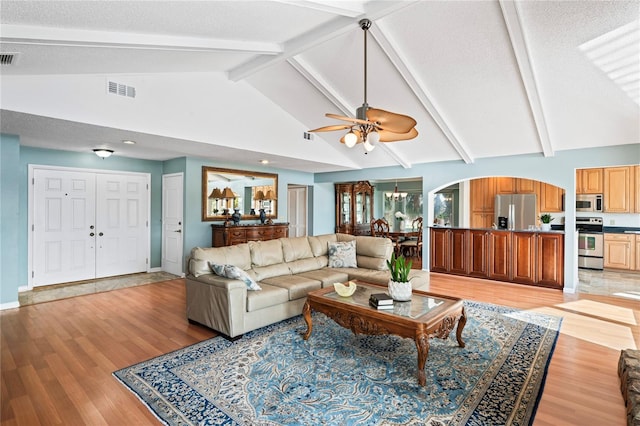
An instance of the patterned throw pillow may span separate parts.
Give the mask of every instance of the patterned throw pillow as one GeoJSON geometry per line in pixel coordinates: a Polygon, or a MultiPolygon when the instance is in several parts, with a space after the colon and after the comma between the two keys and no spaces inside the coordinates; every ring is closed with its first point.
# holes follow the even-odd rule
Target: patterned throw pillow
{"type": "Polygon", "coordinates": [[[356,251],[356,244],[355,240],[347,242],[328,243],[329,267],[334,268],[357,268],[356,251]]]}
{"type": "Polygon", "coordinates": [[[238,267],[233,265],[221,265],[215,264],[210,262],[210,266],[212,271],[217,275],[228,278],[232,279],[236,279],[244,282],[247,286],[247,290],[262,290],[258,283],[250,277],[245,271],[238,267]]]}

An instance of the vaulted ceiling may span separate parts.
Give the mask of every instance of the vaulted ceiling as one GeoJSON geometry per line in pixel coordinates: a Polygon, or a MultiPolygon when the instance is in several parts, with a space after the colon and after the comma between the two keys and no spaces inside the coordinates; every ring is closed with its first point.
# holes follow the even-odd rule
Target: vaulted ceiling
{"type": "Polygon", "coordinates": [[[640,142],[640,9],[637,1],[101,1],[1,1],[0,53],[11,54],[12,63],[1,65],[1,132],[20,135],[22,145],[85,152],[102,145],[125,157],[162,160],[188,155],[246,164],[268,159],[274,167],[314,172],[450,161],[472,163],[480,158],[524,154],[554,155],[556,151],[640,142]],[[367,100],[370,106],[415,117],[419,135],[413,140],[380,144],[367,155],[360,144],[350,150],[338,141],[346,131],[315,133],[307,140],[304,131],[341,122],[325,117],[325,113],[352,116],[364,100],[363,33],[357,22],[364,17],[373,21],[368,37],[367,100]],[[109,91],[103,86],[97,96],[69,82],[82,82],[89,78],[124,83],[137,91],[124,108],[111,101],[93,115],[88,115],[109,91]],[[64,95],[52,102],[53,87],[69,87],[64,95]],[[136,145],[123,145],[121,140],[136,140],[136,145]]]}

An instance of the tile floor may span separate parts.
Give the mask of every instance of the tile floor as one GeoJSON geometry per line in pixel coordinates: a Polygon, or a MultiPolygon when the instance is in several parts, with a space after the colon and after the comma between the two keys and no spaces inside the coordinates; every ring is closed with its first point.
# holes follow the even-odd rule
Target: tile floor
{"type": "MultiPolygon", "coordinates": [[[[71,297],[101,292],[164,281],[177,278],[177,276],[164,272],[155,272],[126,275],[101,279],[39,287],[31,291],[19,292],[19,304],[23,306],[50,301],[71,297]]],[[[632,273],[620,271],[596,271],[579,269],[579,281],[578,292],[599,295],[609,295],[640,300],[640,273],[632,273]]]]}
{"type": "Polygon", "coordinates": [[[19,305],[23,306],[83,295],[96,293],[159,282],[178,278],[177,276],[164,272],[151,272],[125,275],[100,279],[58,284],[47,286],[41,286],[29,291],[19,292],[19,305]]]}

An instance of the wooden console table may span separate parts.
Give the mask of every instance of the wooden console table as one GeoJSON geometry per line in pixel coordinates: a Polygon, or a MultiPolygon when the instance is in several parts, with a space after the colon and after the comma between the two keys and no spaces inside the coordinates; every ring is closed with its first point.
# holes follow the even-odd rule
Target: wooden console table
{"type": "Polygon", "coordinates": [[[248,242],[249,241],[263,241],[288,237],[288,223],[275,223],[270,225],[264,224],[231,225],[217,224],[212,224],[212,247],[218,247],[229,246],[248,242]]]}

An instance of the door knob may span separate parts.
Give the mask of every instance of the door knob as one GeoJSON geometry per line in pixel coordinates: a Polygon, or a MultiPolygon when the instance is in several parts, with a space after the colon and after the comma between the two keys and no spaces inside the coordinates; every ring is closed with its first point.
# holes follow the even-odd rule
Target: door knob
{"type": "Polygon", "coordinates": [[[173,232],[181,233],[182,232],[180,229],[173,232]]]}
{"type": "Polygon", "coordinates": [[[103,233],[101,232],[97,235],[102,236],[103,236],[103,233]]]}
{"type": "Polygon", "coordinates": [[[89,235],[92,237],[95,236],[95,235],[92,231],[89,235]]]}

